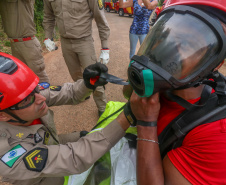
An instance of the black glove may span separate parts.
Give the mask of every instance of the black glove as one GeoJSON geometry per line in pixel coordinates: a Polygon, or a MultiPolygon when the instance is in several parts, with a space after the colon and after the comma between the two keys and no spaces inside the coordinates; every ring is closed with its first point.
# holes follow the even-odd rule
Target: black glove
{"type": "Polygon", "coordinates": [[[91,65],[90,65],[87,67],[85,69],[83,73],[83,77],[85,84],[87,88],[95,90],[96,87],[99,86],[103,86],[108,83],[105,79],[101,78],[98,79],[94,84],[93,86],[90,82],[91,77],[92,78],[96,78],[94,77],[100,76],[101,73],[106,73],[108,71],[108,67],[107,69],[106,65],[102,64],[99,62],[96,63],[91,65]]]}

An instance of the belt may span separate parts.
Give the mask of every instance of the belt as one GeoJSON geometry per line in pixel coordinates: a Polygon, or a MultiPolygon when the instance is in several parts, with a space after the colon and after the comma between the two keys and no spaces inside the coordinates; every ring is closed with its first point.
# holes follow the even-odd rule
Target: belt
{"type": "Polygon", "coordinates": [[[10,39],[11,42],[17,42],[28,41],[34,39],[35,36],[31,36],[33,37],[26,37],[15,39],[10,39]]]}

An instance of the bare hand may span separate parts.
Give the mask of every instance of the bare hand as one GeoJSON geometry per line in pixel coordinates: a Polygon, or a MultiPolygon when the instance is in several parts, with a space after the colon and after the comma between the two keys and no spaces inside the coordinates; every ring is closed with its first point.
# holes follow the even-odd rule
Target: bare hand
{"type": "Polygon", "coordinates": [[[144,97],[143,98],[138,96],[134,91],[130,99],[131,109],[133,113],[137,120],[139,120],[147,122],[157,121],[159,113],[160,107],[159,97],[159,93],[157,93],[148,98],[144,97]]]}

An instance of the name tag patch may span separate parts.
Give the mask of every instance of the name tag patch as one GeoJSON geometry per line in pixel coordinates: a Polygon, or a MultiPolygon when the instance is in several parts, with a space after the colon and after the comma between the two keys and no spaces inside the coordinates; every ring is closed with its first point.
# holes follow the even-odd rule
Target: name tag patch
{"type": "Polygon", "coordinates": [[[1,161],[9,167],[12,168],[12,167],[17,160],[25,153],[26,153],[26,149],[25,149],[19,144],[18,144],[5,154],[1,157],[1,161]]]}
{"type": "Polygon", "coordinates": [[[48,150],[43,148],[36,148],[32,150],[27,153],[23,158],[24,163],[28,170],[34,171],[41,172],[44,168],[45,167],[48,156],[48,150]]]}

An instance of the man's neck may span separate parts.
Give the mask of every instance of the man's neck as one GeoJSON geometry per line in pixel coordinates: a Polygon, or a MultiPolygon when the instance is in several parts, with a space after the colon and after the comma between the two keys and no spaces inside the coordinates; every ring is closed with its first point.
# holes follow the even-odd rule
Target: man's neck
{"type": "Polygon", "coordinates": [[[186,100],[188,100],[195,99],[200,97],[204,87],[204,85],[200,85],[202,86],[187,88],[189,89],[175,90],[173,91],[173,95],[174,94],[186,100]]]}

